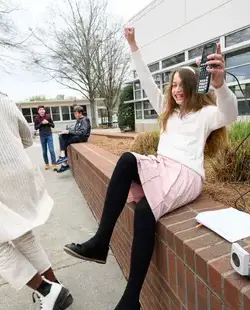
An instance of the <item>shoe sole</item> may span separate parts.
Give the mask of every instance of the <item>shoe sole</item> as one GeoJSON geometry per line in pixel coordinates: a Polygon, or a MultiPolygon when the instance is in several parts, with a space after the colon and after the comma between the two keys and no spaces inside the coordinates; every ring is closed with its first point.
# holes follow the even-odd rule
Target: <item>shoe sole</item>
{"type": "Polygon", "coordinates": [[[69,294],[64,304],[62,305],[64,306],[61,306],[60,310],[64,310],[68,308],[68,307],[72,305],[74,300],[71,294],[69,294]]]}
{"type": "Polygon", "coordinates": [[[59,165],[69,160],[67,159],[69,158],[62,160],[63,161],[59,161],[55,164],[59,165]]]}
{"type": "Polygon", "coordinates": [[[64,251],[68,254],[76,258],[78,258],[86,261],[95,262],[101,264],[106,264],[106,261],[103,260],[93,259],[87,257],[81,256],[81,255],[66,247],[64,247],[64,251]]]}
{"type": "Polygon", "coordinates": [[[60,174],[61,173],[63,173],[70,170],[70,167],[62,171],[58,170],[56,172],[60,174]]]}
{"type": "Polygon", "coordinates": [[[54,306],[53,309],[54,310],[68,309],[66,308],[70,306],[70,305],[65,308],[63,308],[65,305],[65,301],[66,303],[68,296],[69,298],[69,290],[63,287],[62,288],[58,296],[54,306]]]}

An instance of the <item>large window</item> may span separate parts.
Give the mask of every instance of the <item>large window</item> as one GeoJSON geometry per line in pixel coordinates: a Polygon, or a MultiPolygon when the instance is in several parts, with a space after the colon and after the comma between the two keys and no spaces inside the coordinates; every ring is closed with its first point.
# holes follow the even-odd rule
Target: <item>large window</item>
{"type": "MultiPolygon", "coordinates": [[[[243,80],[250,79],[250,64],[246,65],[243,65],[238,67],[232,68],[231,67],[228,71],[236,76],[240,81],[243,80]]],[[[235,81],[234,77],[230,75],[227,75],[226,81],[228,82],[232,82],[235,81]]]]}
{"type": "Polygon", "coordinates": [[[32,115],[33,123],[38,114],[38,110],[39,109],[35,108],[30,109],[32,110],[32,115]]]}
{"type": "Polygon", "coordinates": [[[143,117],[142,102],[136,102],[135,105],[135,113],[136,119],[142,119],[143,117]]]}
{"type": "Polygon", "coordinates": [[[74,111],[74,107],[72,106],[70,106],[70,112],[71,120],[75,120],[74,111]]]}
{"type": "Polygon", "coordinates": [[[134,97],[135,101],[137,99],[141,99],[141,85],[139,81],[138,81],[134,83],[134,97]]]}
{"type": "Polygon", "coordinates": [[[161,88],[161,83],[162,85],[161,80],[161,74],[156,74],[154,75],[153,76],[154,80],[158,87],[161,88]]]}
{"type": "Polygon", "coordinates": [[[60,111],[59,107],[51,107],[51,116],[54,122],[55,121],[60,121],[61,119],[60,115],[60,111]]]}
{"type": "Polygon", "coordinates": [[[198,57],[200,57],[202,54],[203,49],[203,45],[201,46],[199,46],[192,49],[188,51],[188,59],[192,59],[198,57]]]}
{"type": "MultiPolygon", "coordinates": [[[[161,74],[154,74],[153,77],[155,82],[160,89],[161,89],[162,82],[161,81],[161,74]]],[[[145,91],[143,90],[142,89],[143,97],[143,98],[147,98],[147,95],[145,91]]],[[[139,92],[137,98],[134,99],[141,99],[141,92],[139,95],[139,92]]]]}
{"type": "Polygon", "coordinates": [[[157,118],[157,114],[155,110],[154,110],[152,106],[149,102],[150,101],[145,101],[143,102],[136,102],[135,105],[135,115],[136,119],[153,119],[157,118]]]}
{"type": "Polygon", "coordinates": [[[232,53],[227,54],[225,58],[227,68],[232,67],[238,66],[243,64],[250,63],[250,50],[248,47],[247,49],[243,49],[232,53]]]}
{"type": "Polygon", "coordinates": [[[228,47],[238,44],[242,42],[250,40],[250,27],[248,27],[246,28],[241,30],[233,33],[225,37],[225,46],[228,47]]]}
{"type": "Polygon", "coordinates": [[[242,93],[238,85],[234,86],[230,86],[230,88],[235,94],[238,100],[238,109],[239,115],[250,115],[250,84],[242,84],[241,87],[244,94],[244,96],[242,93]]]}
{"type": "Polygon", "coordinates": [[[153,119],[157,118],[157,114],[155,110],[154,110],[152,106],[149,102],[150,101],[147,101],[143,102],[144,118],[145,119],[153,119]]]}
{"type": "MultiPolygon", "coordinates": [[[[203,48],[205,44],[203,44],[201,45],[189,50],[188,53],[188,59],[193,59],[199,57],[201,57],[202,56],[203,48]]],[[[215,39],[217,40],[213,40],[212,42],[217,43],[219,42],[219,39],[215,39]]]]}
{"type": "Polygon", "coordinates": [[[242,84],[241,86],[242,90],[245,95],[245,97],[242,93],[239,86],[237,85],[228,87],[234,92],[234,93],[238,99],[239,99],[245,98],[246,95],[246,98],[250,98],[250,84],[242,84]]]}
{"type": "Polygon", "coordinates": [[[162,61],[162,68],[166,68],[177,64],[185,61],[185,54],[184,52],[175,56],[173,56],[162,61]]]}
{"type": "Polygon", "coordinates": [[[70,107],[68,106],[63,106],[61,107],[62,113],[62,119],[63,121],[67,121],[70,120],[70,107]]]}
{"type": "MultiPolygon", "coordinates": [[[[244,49],[242,50],[227,54],[225,58],[227,71],[235,75],[239,80],[243,80],[250,79],[250,53],[249,49],[244,49]]],[[[233,76],[227,75],[227,82],[231,82],[235,80],[233,76]]]]}
{"type": "Polygon", "coordinates": [[[162,89],[164,90],[166,86],[169,82],[170,78],[170,72],[166,72],[162,73],[162,89]]]}
{"type": "Polygon", "coordinates": [[[149,67],[150,72],[154,72],[159,70],[159,62],[157,62],[157,63],[149,65],[148,67],[149,67]]]}
{"type": "Polygon", "coordinates": [[[32,118],[31,109],[29,108],[22,108],[22,112],[24,116],[28,123],[32,123],[32,118]]]}
{"type": "Polygon", "coordinates": [[[239,115],[250,115],[250,99],[248,100],[239,100],[238,103],[238,109],[239,115]]]}

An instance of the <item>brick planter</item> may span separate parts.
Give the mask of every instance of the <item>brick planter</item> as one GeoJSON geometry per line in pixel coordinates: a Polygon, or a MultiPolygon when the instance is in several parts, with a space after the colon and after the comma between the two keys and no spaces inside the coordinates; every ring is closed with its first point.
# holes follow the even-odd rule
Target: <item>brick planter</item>
{"type": "MultiPolygon", "coordinates": [[[[209,230],[205,228],[196,228],[197,223],[194,218],[200,211],[217,209],[226,207],[206,197],[202,196],[196,201],[169,214],[160,220],[157,227],[156,245],[153,257],[141,296],[141,302],[144,310],[226,310],[250,310],[250,282],[235,273],[230,264],[230,256],[231,244],[209,230]]],[[[70,162],[73,174],[78,185],[86,199],[98,222],[101,215],[108,182],[109,182],[113,169],[118,157],[91,144],[77,144],[70,147],[70,162]]],[[[130,255],[133,231],[133,205],[128,205],[123,211],[114,231],[111,243],[112,250],[126,278],[129,272],[130,255]]],[[[250,250],[250,239],[246,239],[240,242],[245,249],[250,250]]]]}

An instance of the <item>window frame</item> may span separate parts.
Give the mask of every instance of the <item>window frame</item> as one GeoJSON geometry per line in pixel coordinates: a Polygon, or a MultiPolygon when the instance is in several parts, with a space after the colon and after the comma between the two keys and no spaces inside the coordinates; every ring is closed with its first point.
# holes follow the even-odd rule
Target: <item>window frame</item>
{"type": "Polygon", "coordinates": [[[136,120],[142,120],[144,119],[143,110],[143,103],[142,101],[138,101],[134,103],[135,117],[136,120]],[[137,116],[137,112],[141,113],[141,117],[138,118],[137,116]],[[135,105],[139,104],[141,105],[140,109],[137,109],[137,106],[135,105]]]}
{"type": "Polygon", "coordinates": [[[32,111],[30,107],[28,107],[22,108],[21,106],[21,110],[24,117],[29,124],[35,123],[34,122],[32,115],[33,117],[32,112],[32,111]],[[29,110],[29,114],[25,114],[24,115],[23,110],[29,110]],[[26,118],[29,117],[30,117],[30,121],[26,118]]]}
{"type": "Polygon", "coordinates": [[[242,29],[237,30],[229,34],[224,36],[225,40],[225,48],[228,48],[238,44],[240,44],[244,42],[246,42],[250,40],[250,36],[249,35],[249,39],[243,40],[244,41],[240,40],[241,41],[237,40],[231,43],[227,44],[227,39],[229,38],[233,38],[231,37],[236,36],[244,32],[244,31],[249,32],[250,35],[250,27],[249,25],[247,26],[242,29]]]}
{"type": "Polygon", "coordinates": [[[164,69],[177,65],[181,63],[185,62],[185,52],[182,52],[177,54],[166,58],[161,61],[161,68],[164,69]],[[174,61],[171,59],[175,59],[177,58],[178,60],[178,57],[182,57],[181,60],[174,61]],[[164,64],[164,62],[167,62],[170,61],[170,63],[167,63],[167,65],[164,64]]]}
{"type": "Polygon", "coordinates": [[[154,119],[158,118],[158,114],[157,113],[154,109],[149,101],[150,100],[146,100],[142,102],[143,113],[144,119],[154,119]],[[147,112],[148,111],[152,111],[156,112],[153,114],[152,113],[153,117],[145,117],[145,112],[147,112]],[[148,108],[144,108],[146,107],[143,105],[148,104],[149,106],[148,108]]]}

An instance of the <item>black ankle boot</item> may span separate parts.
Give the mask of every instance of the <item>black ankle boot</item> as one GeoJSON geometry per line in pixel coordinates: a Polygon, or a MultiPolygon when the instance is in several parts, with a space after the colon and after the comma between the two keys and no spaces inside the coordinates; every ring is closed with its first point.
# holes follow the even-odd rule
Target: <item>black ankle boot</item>
{"type": "Polygon", "coordinates": [[[68,254],[74,257],[82,259],[88,261],[92,261],[97,263],[104,264],[106,263],[109,249],[109,247],[104,246],[97,244],[94,238],[93,238],[88,241],[84,243],[80,244],[71,243],[64,246],[64,251],[68,254]]]}

